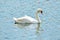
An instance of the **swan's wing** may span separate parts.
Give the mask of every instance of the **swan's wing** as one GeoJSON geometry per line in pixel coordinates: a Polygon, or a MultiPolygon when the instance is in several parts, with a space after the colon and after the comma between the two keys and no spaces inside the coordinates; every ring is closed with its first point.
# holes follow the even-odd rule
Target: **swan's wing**
{"type": "MultiPolygon", "coordinates": [[[[24,17],[20,18],[16,18],[15,22],[18,23],[31,23],[31,19],[30,21],[27,17],[24,17]]],[[[14,17],[14,19],[15,19],[15,18],[14,17]]]]}
{"type": "Polygon", "coordinates": [[[31,23],[31,21],[27,19],[21,19],[16,21],[18,23],[31,23]]]}
{"type": "Polygon", "coordinates": [[[29,16],[25,16],[25,19],[30,21],[32,23],[39,22],[37,20],[29,16]]]}
{"type": "MultiPolygon", "coordinates": [[[[31,22],[34,23],[38,22],[38,20],[35,19],[29,16],[25,15],[25,18],[31,22]]],[[[39,20],[39,22],[41,22],[40,18],[39,20]]]]}

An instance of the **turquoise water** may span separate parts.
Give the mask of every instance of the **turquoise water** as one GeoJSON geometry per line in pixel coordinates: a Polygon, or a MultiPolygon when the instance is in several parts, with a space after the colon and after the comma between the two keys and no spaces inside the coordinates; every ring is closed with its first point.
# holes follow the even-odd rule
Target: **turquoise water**
{"type": "Polygon", "coordinates": [[[0,40],[60,40],[60,0],[0,0],[0,40]],[[41,22],[38,32],[39,33],[36,33],[37,29],[36,29],[38,24],[32,24],[28,26],[23,27],[21,26],[16,26],[14,23],[13,17],[18,17],[16,18],[21,17],[25,15],[27,15],[33,17],[34,18],[36,17],[32,15],[35,15],[36,9],[39,9],[37,8],[42,8],[43,10],[43,15],[39,14],[41,15],[39,15],[41,20],[42,20],[42,24],[41,22]],[[42,30],[44,31],[41,31],[42,30]]]}

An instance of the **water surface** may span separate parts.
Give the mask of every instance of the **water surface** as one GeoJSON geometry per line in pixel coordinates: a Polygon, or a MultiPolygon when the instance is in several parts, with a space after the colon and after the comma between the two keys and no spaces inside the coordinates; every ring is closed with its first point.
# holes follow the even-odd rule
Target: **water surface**
{"type": "Polygon", "coordinates": [[[60,40],[60,0],[31,0],[33,1],[29,0],[0,0],[0,40],[60,40]],[[13,16],[14,17],[18,17],[16,18],[21,17],[23,17],[21,16],[27,15],[32,17],[35,18],[35,15],[34,17],[36,10],[37,9],[40,8],[44,9],[43,10],[43,15],[40,14],[39,16],[42,21],[37,33],[36,35],[36,29],[38,24],[32,24],[28,26],[22,27],[21,26],[19,27],[14,24],[13,16]],[[44,31],[41,31],[42,30],[44,31]]]}

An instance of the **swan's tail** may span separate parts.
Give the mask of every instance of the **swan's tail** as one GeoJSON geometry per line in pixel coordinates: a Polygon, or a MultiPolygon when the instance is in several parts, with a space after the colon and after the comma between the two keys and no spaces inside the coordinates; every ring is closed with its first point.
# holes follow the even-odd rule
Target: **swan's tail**
{"type": "Polygon", "coordinates": [[[14,20],[17,20],[17,18],[13,17],[14,20]]]}

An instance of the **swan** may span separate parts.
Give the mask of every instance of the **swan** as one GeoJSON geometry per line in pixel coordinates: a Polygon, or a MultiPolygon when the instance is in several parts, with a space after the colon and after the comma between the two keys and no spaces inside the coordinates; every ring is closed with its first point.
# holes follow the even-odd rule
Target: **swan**
{"type": "Polygon", "coordinates": [[[17,18],[13,17],[14,21],[15,19],[15,24],[24,23],[41,23],[41,19],[40,21],[38,14],[41,13],[42,15],[42,11],[43,12],[41,8],[38,8],[35,15],[36,17],[35,18],[37,19],[35,19],[31,17],[26,15],[20,18],[17,18]]]}

